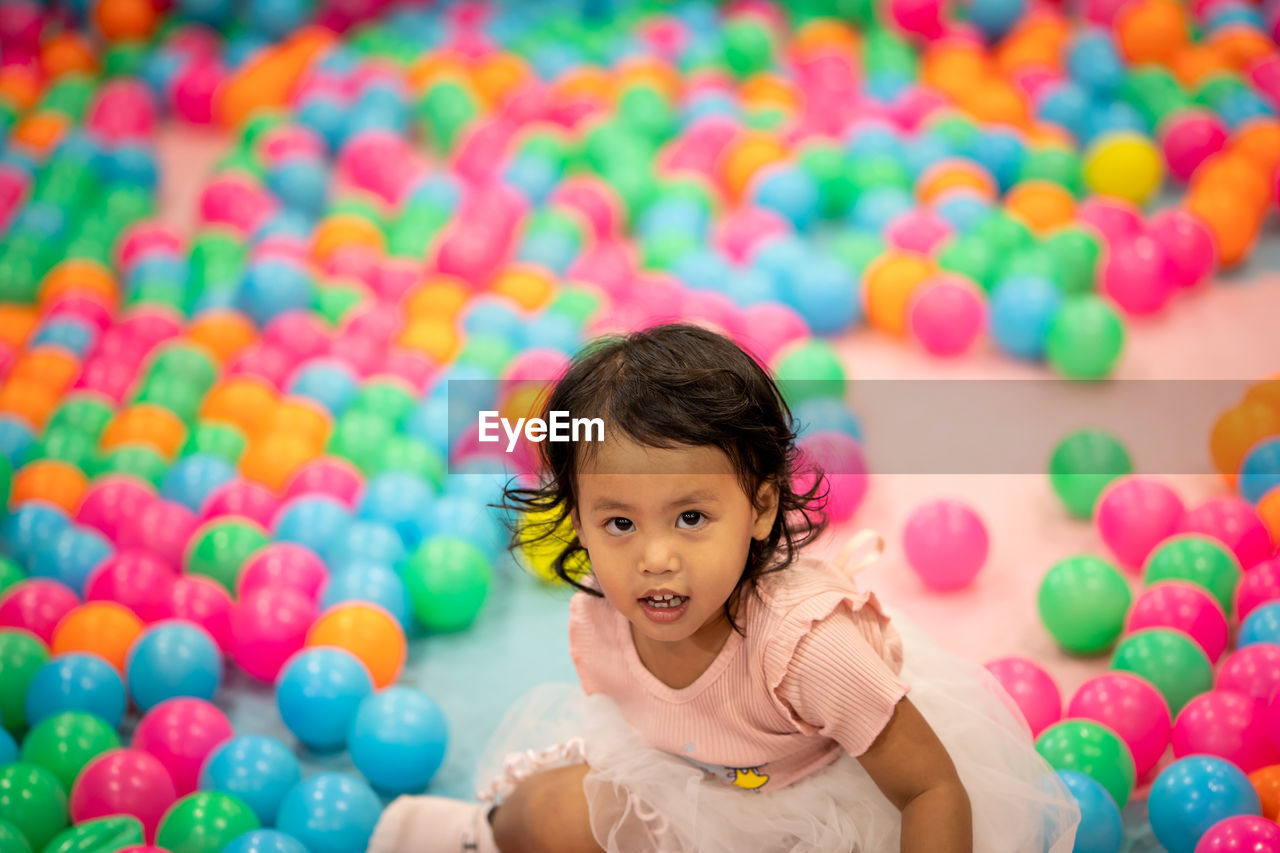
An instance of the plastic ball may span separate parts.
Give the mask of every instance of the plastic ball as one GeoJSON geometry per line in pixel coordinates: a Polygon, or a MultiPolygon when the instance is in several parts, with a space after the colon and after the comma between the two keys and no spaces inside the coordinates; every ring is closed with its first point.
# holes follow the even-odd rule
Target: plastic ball
{"type": "MultiPolygon", "coordinates": [[[[283,492],[284,501],[303,496],[322,496],[332,498],[350,507],[356,503],[363,488],[363,478],[360,471],[346,458],[319,458],[301,467],[289,481],[283,492]]],[[[349,432],[337,437],[339,449],[347,449],[342,443],[352,437],[349,432]]],[[[367,453],[366,448],[357,451],[367,453]]],[[[355,423],[354,418],[346,424],[355,423]]]]}
{"type": "Polygon", "coordinates": [[[43,767],[23,761],[0,766],[0,819],[16,828],[33,848],[43,850],[46,844],[67,825],[67,798],[56,777],[43,767]]]}
{"type": "Polygon", "coordinates": [[[103,720],[113,727],[118,727],[124,715],[126,700],[124,684],[118,672],[97,655],[83,653],[63,654],[43,664],[35,673],[26,687],[25,710],[27,723],[33,727],[48,717],[67,711],[81,711],[89,713],[103,720]]]}
{"type": "Polygon", "coordinates": [[[1089,720],[1067,719],[1051,725],[1036,738],[1035,749],[1055,770],[1071,769],[1083,772],[1101,785],[1111,796],[1119,808],[1123,809],[1133,791],[1136,778],[1134,762],[1126,745],[1112,730],[1105,726],[1089,720]]]}
{"type": "Polygon", "coordinates": [[[1058,686],[1050,674],[1031,659],[1020,657],[1007,657],[987,662],[985,666],[992,674],[1019,707],[1035,738],[1046,728],[1062,719],[1062,699],[1058,686]]]}
{"type": "Polygon", "coordinates": [[[128,650],[143,630],[144,624],[130,609],[113,602],[99,601],[83,604],[63,617],[55,630],[50,647],[53,654],[60,655],[69,652],[90,652],[100,656],[123,674],[128,650]]]}
{"type": "Polygon", "coordinates": [[[158,623],[145,631],[130,650],[126,667],[129,692],[135,704],[144,712],[169,699],[187,696],[211,701],[222,681],[222,658],[212,637],[204,629],[192,624],[175,620],[158,623]]]}
{"type": "Polygon", "coordinates": [[[177,797],[172,780],[164,767],[154,756],[140,750],[124,748],[112,750],[97,757],[84,767],[72,787],[69,803],[70,819],[77,823],[112,815],[128,815],[140,820],[148,839],[153,839],[161,818],[177,797]]]}
{"type": "Polygon", "coordinates": [[[1160,140],[1163,156],[1171,174],[1179,181],[1188,181],[1202,162],[1225,147],[1228,139],[1228,129],[1216,114],[1208,110],[1192,109],[1169,116],[1161,129],[1160,140]]]}
{"type": "Polygon", "coordinates": [[[1063,301],[1061,290],[1051,281],[1043,277],[1019,275],[1003,279],[995,285],[991,295],[989,311],[992,335],[997,345],[1007,353],[1024,359],[1043,359],[1052,325],[1063,301]]]}
{"type": "Polygon", "coordinates": [[[427,538],[410,556],[401,571],[414,614],[420,624],[430,632],[458,631],[472,624],[487,597],[492,581],[492,569],[489,558],[468,540],[439,536],[427,538]]]}
{"type": "Polygon", "coordinates": [[[220,744],[234,736],[234,730],[223,712],[205,700],[194,698],[173,698],[156,705],[143,716],[133,734],[131,746],[150,754],[159,760],[172,777],[177,793],[181,796],[196,790],[201,766],[210,752],[220,744]]]}
{"type": "Polygon", "coordinates": [[[328,610],[339,604],[362,601],[380,606],[393,616],[406,632],[410,630],[412,617],[407,589],[399,574],[392,568],[376,563],[350,563],[327,578],[322,588],[319,600],[321,610],[328,610]]]}
{"type": "Polygon", "coordinates": [[[341,648],[317,647],[305,649],[291,658],[276,680],[276,703],[282,719],[291,732],[310,749],[321,752],[330,752],[346,747],[351,722],[361,701],[373,692],[374,684],[366,666],[350,652],[341,648]]]}
{"type": "Polygon", "coordinates": [[[1068,705],[1066,716],[1094,720],[1116,732],[1129,748],[1134,760],[1137,778],[1141,779],[1156,765],[1168,745],[1172,728],[1172,719],[1163,697],[1157,689],[1143,678],[1127,672],[1115,672],[1093,677],[1082,684],[1068,705]]]}
{"type": "Polygon", "coordinates": [[[32,576],[47,578],[65,584],[74,594],[83,595],[88,578],[98,566],[112,555],[113,549],[107,539],[95,530],[78,524],[72,524],[64,528],[38,548],[33,557],[32,576]]]}
{"type": "Polygon", "coordinates": [[[307,853],[306,848],[297,839],[278,831],[267,829],[260,829],[251,831],[242,835],[223,848],[222,853],[307,853]]]}
{"type": "Polygon", "coordinates": [[[85,765],[102,753],[121,746],[119,737],[111,726],[101,719],[85,712],[67,711],[46,718],[33,726],[23,740],[21,760],[42,767],[52,773],[62,787],[64,793],[69,795],[75,780],[85,765]]]}
{"type": "Polygon", "coordinates": [[[1271,767],[1261,769],[1247,775],[1260,798],[1262,807],[1262,816],[1273,822],[1280,813],[1280,765],[1272,765],[1271,767]]]}
{"type": "Polygon", "coordinates": [[[1253,507],[1243,500],[1232,496],[1220,496],[1208,500],[1187,512],[1179,523],[1178,532],[1204,535],[1213,538],[1230,549],[1247,575],[1253,568],[1268,559],[1272,551],[1270,535],[1253,507]]]}
{"type": "Polygon", "coordinates": [[[303,646],[308,632],[316,618],[317,612],[313,601],[293,590],[264,587],[250,593],[234,605],[231,612],[231,643],[232,657],[241,669],[258,681],[273,682],[287,660],[303,646]]]}
{"type": "Polygon", "coordinates": [[[1196,643],[1180,631],[1158,628],[1141,630],[1128,636],[1121,641],[1112,657],[1111,666],[1115,670],[1131,672],[1147,680],[1161,692],[1174,718],[1192,698],[1211,689],[1213,681],[1212,667],[1204,653],[1196,643]]]}
{"type": "Polygon", "coordinates": [[[1080,808],[1081,816],[1072,853],[1119,853],[1124,840],[1123,821],[1116,803],[1104,787],[1085,773],[1071,769],[1060,769],[1057,774],[1080,808]]]}
{"type": "Polygon", "coordinates": [[[337,571],[353,563],[368,561],[378,562],[388,565],[399,565],[405,557],[405,548],[402,538],[393,526],[374,521],[357,519],[331,542],[325,554],[326,561],[337,571]]]}
{"type": "Polygon", "coordinates": [[[1056,446],[1049,462],[1050,482],[1056,494],[1073,517],[1086,519],[1092,517],[1098,497],[1114,479],[1132,472],[1133,464],[1127,449],[1112,434],[1099,430],[1086,429],[1071,433],[1056,446]]]}
{"type": "Polygon", "coordinates": [[[395,794],[423,791],[442,763],[448,739],[448,727],[444,716],[437,704],[424,694],[410,688],[397,686],[371,694],[362,700],[351,723],[348,740],[353,762],[377,790],[395,794]]]}
{"type": "Polygon", "coordinates": [[[15,628],[28,631],[47,644],[51,642],[56,628],[61,619],[76,608],[80,603],[76,593],[58,581],[39,578],[29,578],[18,582],[0,595],[0,628],[15,628]]]}
{"type": "Polygon", "coordinates": [[[221,853],[235,838],[260,827],[252,811],[243,801],[233,795],[215,791],[204,791],[185,795],[173,804],[164,816],[156,836],[157,844],[165,848],[186,853],[221,853]]]}
{"type": "Polygon", "coordinates": [[[1161,244],[1150,236],[1140,235],[1113,242],[1102,266],[1100,284],[1102,291],[1127,313],[1133,316],[1153,314],[1163,308],[1173,293],[1175,287],[1168,259],[1161,244]]]}
{"type": "Polygon", "coordinates": [[[285,744],[272,737],[257,735],[240,735],[222,744],[213,751],[203,765],[200,776],[200,789],[205,790],[216,790],[236,796],[252,809],[261,825],[270,826],[275,824],[280,805],[286,793],[301,780],[301,772],[298,760],[285,744]]]}
{"type": "Polygon", "coordinates": [[[903,541],[908,561],[927,587],[937,590],[951,590],[962,589],[971,583],[985,562],[988,551],[988,538],[985,526],[979,516],[968,506],[954,500],[938,500],[922,505],[912,512],[903,531],[903,541]]]}
{"type": "Polygon", "coordinates": [[[382,811],[381,801],[366,783],[350,775],[338,773],[323,773],[299,783],[287,794],[281,807],[277,823],[279,830],[301,841],[310,853],[341,853],[365,848],[382,811]]]}
{"type": "Polygon", "coordinates": [[[1236,636],[1237,647],[1241,648],[1256,643],[1280,643],[1280,602],[1271,602],[1256,608],[1244,621],[1240,626],[1236,636]]]}
{"type": "Polygon", "coordinates": [[[289,588],[312,600],[316,600],[320,589],[328,578],[328,570],[322,560],[308,548],[293,543],[277,542],[268,545],[253,554],[245,564],[238,580],[238,595],[242,598],[255,590],[266,587],[289,588]]]}
{"type": "Polygon", "coordinates": [[[932,262],[921,256],[902,254],[886,254],[865,271],[863,283],[863,294],[866,316],[872,326],[897,335],[904,334],[907,330],[909,307],[916,290],[935,273],[932,262]]]}
{"type": "Polygon", "coordinates": [[[6,820],[0,820],[0,843],[6,851],[10,850],[14,853],[32,853],[30,846],[21,830],[13,824],[6,820]]]}
{"type": "Polygon", "coordinates": [[[1214,690],[1191,699],[1178,715],[1174,723],[1172,738],[1174,755],[1179,758],[1193,754],[1208,754],[1225,758],[1247,773],[1280,762],[1280,748],[1271,742],[1264,719],[1265,705],[1246,694],[1223,690],[1214,690]]]}
{"type": "Polygon", "coordinates": [[[33,502],[14,508],[0,522],[0,544],[4,545],[9,556],[27,569],[32,565],[41,543],[55,535],[69,524],[68,517],[62,510],[42,502],[33,502]]]}
{"type": "Polygon", "coordinates": [[[1164,542],[1151,552],[1144,565],[1143,572],[1144,583],[1151,584],[1164,580],[1184,580],[1203,588],[1216,598],[1224,614],[1231,612],[1236,589],[1241,576],[1240,566],[1234,555],[1216,540],[1190,534],[1179,534],[1164,542]]]}
{"type": "Polygon", "coordinates": [[[1259,815],[1261,811],[1260,801],[1246,774],[1226,760],[1214,756],[1196,755],[1179,759],[1163,770],[1151,787],[1148,800],[1148,810],[1152,829],[1157,839],[1172,853],[1193,853],[1198,842],[1211,827],[1226,818],[1242,815],[1259,815]]]}
{"type": "Polygon", "coordinates": [[[124,551],[112,556],[99,565],[86,584],[85,597],[88,602],[105,601],[123,605],[146,624],[171,616],[171,591],[176,579],[173,569],[147,551],[124,551]]]}
{"type": "Polygon", "coordinates": [[[217,581],[230,591],[236,589],[236,582],[246,560],[268,542],[266,532],[257,524],[232,518],[209,521],[195,532],[185,553],[184,569],[187,573],[205,576],[217,581]]]}
{"type": "Polygon", "coordinates": [[[1122,565],[1135,570],[1142,565],[1155,547],[1175,532],[1185,513],[1183,502],[1170,487],[1152,478],[1137,476],[1124,476],[1111,483],[1099,497],[1095,513],[1095,523],[1101,538],[1122,565]]]}
{"type": "Polygon", "coordinates": [[[1093,655],[1105,651],[1120,635],[1132,598],[1128,582],[1112,564],[1091,555],[1081,555],[1064,559],[1051,567],[1042,580],[1037,595],[1037,604],[1041,620],[1060,647],[1074,654],[1093,655]]]}
{"type": "Polygon", "coordinates": [[[170,592],[173,617],[199,626],[206,630],[224,654],[229,653],[231,646],[231,626],[230,617],[232,606],[230,595],[223,587],[210,579],[199,576],[182,576],[176,580],[170,592]]]}
{"type": "Polygon", "coordinates": [[[1049,363],[1062,375],[1075,379],[1102,379],[1112,372],[1121,354],[1125,338],[1124,326],[1114,309],[1105,301],[1091,293],[1068,297],[1053,317],[1048,333],[1045,350],[1049,363]]]}
{"type": "Polygon", "coordinates": [[[1235,853],[1235,851],[1262,851],[1280,848],[1280,827],[1273,820],[1253,815],[1241,815],[1226,818],[1210,827],[1200,839],[1195,848],[1193,853],[1235,853]]]}
{"type": "Polygon", "coordinates": [[[946,357],[960,355],[970,348],[984,328],[986,321],[986,307],[978,289],[973,284],[958,276],[944,275],[927,281],[921,285],[912,298],[908,313],[908,324],[913,337],[932,355],[946,357]]]}
{"type": "Polygon", "coordinates": [[[1280,437],[1263,440],[1249,450],[1241,463],[1237,484],[1238,491],[1243,498],[1251,503],[1256,504],[1271,490],[1280,486],[1280,437]]]}
{"type": "Polygon", "coordinates": [[[406,642],[403,630],[392,616],[380,608],[370,604],[350,603],[337,606],[325,612],[315,621],[307,635],[306,643],[307,647],[330,646],[349,651],[367,667],[376,687],[380,689],[388,686],[394,682],[403,668],[407,652],[406,642]]]}
{"type": "Polygon", "coordinates": [[[1153,583],[1140,593],[1128,618],[1126,629],[1131,632],[1153,627],[1170,628],[1182,631],[1193,639],[1205,652],[1211,663],[1216,664],[1227,644],[1228,636],[1228,624],[1226,614],[1210,593],[1199,585],[1183,580],[1167,580],[1153,583]]]}
{"type": "MultiPolygon", "coordinates": [[[[802,459],[801,466],[813,465],[817,471],[821,470],[828,496],[822,506],[823,512],[834,523],[845,521],[853,516],[865,496],[868,477],[861,442],[846,433],[835,431],[812,431],[802,436],[798,443],[802,459]]],[[[813,486],[814,475],[807,471],[797,475],[796,488],[804,492],[813,486]]]]}
{"type": "Polygon", "coordinates": [[[1237,589],[1234,615],[1238,621],[1244,622],[1259,606],[1280,600],[1280,561],[1270,560],[1256,565],[1245,573],[1237,589]]]}

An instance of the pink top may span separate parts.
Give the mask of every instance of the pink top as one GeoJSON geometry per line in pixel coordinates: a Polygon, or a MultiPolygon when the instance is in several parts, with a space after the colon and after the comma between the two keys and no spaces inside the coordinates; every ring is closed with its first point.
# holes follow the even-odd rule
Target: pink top
{"type": "Polygon", "coordinates": [[[713,663],[691,685],[678,689],[666,685],[644,667],[635,648],[628,621],[607,600],[579,592],[570,600],[569,647],[585,694],[605,693],[652,746],[687,760],[731,784],[754,790],[777,790],[834,762],[844,751],[856,757],[866,751],[891,718],[896,704],[910,689],[899,677],[903,659],[902,641],[872,593],[857,590],[849,563],[802,556],[791,568],[759,578],[757,595],[744,596],[736,617],[746,636],[732,632],[713,663]]]}

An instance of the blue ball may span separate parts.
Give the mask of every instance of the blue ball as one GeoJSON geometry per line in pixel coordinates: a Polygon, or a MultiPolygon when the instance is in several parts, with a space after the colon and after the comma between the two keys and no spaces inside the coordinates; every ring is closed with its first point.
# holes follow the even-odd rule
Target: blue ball
{"type": "Polygon", "coordinates": [[[991,334],[1000,348],[1011,355],[1030,360],[1043,359],[1051,323],[1064,299],[1058,287],[1047,279],[1030,276],[1013,276],[998,282],[992,292],[990,304],[991,334]]]}
{"type": "Polygon", "coordinates": [[[400,576],[392,567],[372,562],[354,562],[334,571],[329,577],[324,587],[319,606],[322,611],[341,603],[359,601],[369,602],[377,605],[388,611],[401,625],[407,633],[412,626],[409,597],[400,576]]]}
{"type": "Polygon", "coordinates": [[[818,256],[800,268],[793,281],[793,289],[783,294],[786,303],[804,318],[813,332],[819,335],[833,335],[847,330],[862,319],[859,292],[855,279],[844,265],[833,258],[818,256]]]}
{"type": "Polygon", "coordinates": [[[1001,190],[1006,190],[1020,180],[1027,152],[1025,144],[1016,132],[1000,128],[986,128],[978,135],[974,143],[973,158],[993,176],[1001,190]]]}
{"type": "Polygon", "coordinates": [[[263,327],[273,318],[288,311],[310,309],[314,300],[314,285],[306,269],[298,264],[278,259],[264,259],[252,263],[247,269],[240,286],[238,302],[242,309],[259,327],[263,327]]]}
{"type": "Polygon", "coordinates": [[[55,536],[70,524],[70,519],[62,509],[40,501],[29,501],[16,506],[0,524],[0,543],[12,558],[29,573],[34,569],[37,555],[44,543],[55,536]]]}
{"type": "Polygon", "coordinates": [[[992,206],[990,202],[975,192],[956,191],[947,193],[934,203],[934,211],[958,233],[967,233],[990,216],[992,206]]]}
{"type": "Polygon", "coordinates": [[[1096,108],[1090,112],[1087,118],[1082,139],[1086,144],[1105,134],[1115,131],[1132,131],[1145,135],[1150,132],[1146,120],[1133,106],[1121,101],[1115,101],[1103,107],[1096,108]]]}
{"type": "Polygon", "coordinates": [[[424,506],[431,504],[435,499],[435,494],[431,487],[415,473],[391,471],[376,475],[367,481],[356,512],[360,518],[391,525],[401,537],[402,541],[408,544],[417,533],[416,519],[424,506]]]}
{"type": "Polygon", "coordinates": [[[276,703],[285,726],[308,748],[321,752],[331,752],[346,747],[349,725],[361,700],[373,691],[373,684],[366,666],[350,653],[342,649],[326,647],[305,648],[291,658],[276,679],[276,703]]]}
{"type": "Polygon", "coordinates": [[[309,239],[314,228],[315,218],[308,215],[298,209],[278,209],[262,221],[255,229],[252,234],[252,240],[257,243],[272,237],[288,236],[309,239]]]}
{"type": "Polygon", "coordinates": [[[1273,489],[1280,485],[1280,437],[1273,437],[1260,442],[1250,449],[1242,462],[1239,473],[1238,486],[1241,496],[1255,504],[1273,489]]]}
{"type": "Polygon", "coordinates": [[[1110,794],[1096,781],[1080,771],[1060,768],[1058,775],[1077,802],[1081,811],[1081,819],[1072,853],[1118,853],[1124,840],[1123,823],[1119,809],[1110,794]]]}
{"type": "Polygon", "coordinates": [[[166,620],[149,627],[129,650],[126,668],[129,693],[135,705],[145,711],[168,699],[179,697],[193,697],[211,701],[221,684],[223,663],[221,654],[208,632],[193,624],[175,620],[166,620]]]}
{"type": "Polygon", "coordinates": [[[936,135],[926,133],[922,133],[908,143],[904,150],[905,165],[912,176],[917,178],[934,165],[952,155],[951,149],[946,140],[936,135]]]}
{"type": "Polygon", "coordinates": [[[295,118],[299,123],[313,131],[324,140],[331,151],[337,151],[346,135],[347,115],[347,108],[344,102],[333,96],[321,93],[310,95],[302,99],[295,118]]]}
{"type": "Polygon", "coordinates": [[[868,97],[875,101],[882,103],[891,103],[910,87],[913,82],[913,78],[907,74],[899,71],[887,70],[874,72],[867,77],[865,87],[868,97]]]}
{"type": "Polygon", "coordinates": [[[1192,755],[1174,762],[1161,772],[1151,787],[1148,800],[1148,813],[1153,833],[1170,853],[1193,853],[1200,838],[1214,824],[1226,818],[1241,815],[1261,815],[1261,805],[1259,796],[1245,773],[1229,761],[1209,755],[1192,755]]]}
{"type": "Polygon", "coordinates": [[[277,820],[278,829],[299,840],[310,853],[348,853],[365,849],[382,812],[382,805],[378,797],[366,783],[350,775],[341,773],[323,773],[302,782],[292,788],[283,800],[277,820]]]}
{"type": "Polygon", "coordinates": [[[727,282],[724,292],[738,307],[746,307],[768,301],[781,301],[777,287],[768,275],[758,270],[747,268],[738,268],[727,282]]]}
{"type": "Polygon", "coordinates": [[[196,317],[208,312],[237,308],[238,292],[238,286],[233,283],[229,285],[212,284],[202,289],[192,304],[191,311],[191,316],[196,317]]]}
{"type": "Polygon", "coordinates": [[[1238,90],[1230,93],[1218,101],[1214,106],[1228,127],[1234,130],[1255,119],[1275,117],[1275,109],[1266,101],[1251,90],[1238,90]]]}
{"type": "MultiPolygon", "coordinates": [[[[447,398],[440,396],[429,396],[418,404],[410,413],[405,423],[405,431],[411,437],[430,447],[443,457],[448,455],[450,444],[450,409],[447,398]]],[[[478,417],[475,413],[486,407],[481,406],[472,410],[471,416],[465,420],[460,416],[455,420],[461,421],[453,435],[459,435],[471,418],[478,417]]],[[[458,411],[462,411],[463,406],[456,406],[458,411]]]]}
{"type": "Polygon", "coordinates": [[[516,260],[545,267],[550,270],[562,274],[566,272],[578,254],[578,245],[569,235],[558,233],[529,233],[522,238],[516,253],[516,260]]]}
{"type": "Polygon", "coordinates": [[[304,546],[323,557],[331,543],[341,537],[352,522],[352,517],[346,505],[334,498],[321,495],[305,495],[289,500],[280,510],[274,521],[274,536],[278,541],[293,542],[304,546]]]}
{"type": "Polygon", "coordinates": [[[1218,3],[1209,7],[1204,25],[1204,33],[1211,34],[1222,28],[1234,25],[1243,25],[1256,29],[1263,29],[1266,25],[1262,15],[1259,10],[1251,5],[1232,0],[1226,2],[1218,3]]]}
{"type": "Polygon", "coordinates": [[[313,3],[308,0],[251,0],[247,5],[247,20],[249,27],[259,34],[273,40],[282,39],[305,23],[311,15],[313,3]]]}
{"type": "Polygon", "coordinates": [[[12,468],[18,467],[25,457],[28,450],[35,441],[35,435],[29,426],[22,420],[15,416],[0,414],[0,456],[4,457],[12,468]]]}
{"type": "MultiPolygon", "coordinates": [[[[251,808],[262,826],[274,826],[284,796],[301,780],[301,768],[298,760],[290,749],[276,738],[260,735],[239,735],[217,747],[206,760],[200,773],[199,784],[200,790],[225,792],[239,797],[251,808]]],[[[262,848],[270,851],[277,848],[262,848]]]]}
{"type": "Polygon", "coordinates": [[[348,565],[364,562],[375,562],[396,567],[406,556],[405,545],[395,527],[382,522],[365,519],[357,519],[348,524],[344,530],[330,540],[326,548],[319,553],[332,570],[340,570],[348,565]]]}
{"type": "Polygon", "coordinates": [[[97,332],[87,322],[75,317],[55,317],[44,322],[36,333],[32,341],[32,346],[49,345],[57,346],[67,350],[77,357],[82,358],[96,338],[97,332]]]}
{"type": "Polygon", "coordinates": [[[362,701],[352,722],[348,742],[353,762],[375,789],[390,794],[405,794],[423,790],[438,770],[443,760],[449,736],[447,722],[439,706],[425,694],[408,687],[394,686],[368,696],[362,701]]]}
{"type": "Polygon", "coordinates": [[[837,431],[845,433],[862,442],[863,434],[859,421],[842,400],[827,396],[808,398],[793,408],[792,415],[800,425],[801,434],[826,431],[837,431]]]}
{"type": "Polygon", "coordinates": [[[1238,648],[1257,643],[1280,643],[1280,602],[1262,605],[1251,611],[1239,628],[1236,643],[1238,648]]]}
{"type": "Polygon", "coordinates": [[[904,142],[902,137],[893,126],[882,122],[868,122],[856,126],[851,132],[846,140],[845,149],[851,160],[877,155],[885,154],[897,157],[901,155],[904,142]]]}
{"type": "Polygon", "coordinates": [[[214,26],[227,22],[233,13],[233,0],[176,0],[176,10],[181,17],[190,20],[194,20],[214,26]]]}
{"type": "Polygon", "coordinates": [[[308,853],[307,849],[302,843],[292,836],[270,829],[259,829],[247,833],[239,837],[223,848],[222,853],[308,853]]]}
{"type": "Polygon", "coordinates": [[[307,398],[320,404],[334,417],[341,415],[359,393],[359,380],[355,373],[344,363],[335,359],[316,359],[307,362],[291,376],[286,390],[291,394],[307,398]]]}
{"type": "Polygon", "coordinates": [[[691,289],[721,292],[725,290],[730,279],[736,274],[734,268],[720,252],[710,247],[697,249],[681,256],[672,268],[672,273],[691,289]]]}
{"type": "Polygon", "coordinates": [[[862,193],[854,204],[847,218],[848,223],[859,230],[880,234],[895,218],[916,208],[916,201],[909,191],[896,187],[878,187],[862,193]]]}
{"type": "Polygon", "coordinates": [[[808,229],[818,219],[820,198],[818,185],[806,171],[793,164],[771,166],[753,180],[750,191],[750,197],[756,205],[776,213],[800,230],[808,229]]]}
{"type": "Polygon", "coordinates": [[[417,538],[419,542],[437,535],[447,535],[463,539],[478,547],[490,560],[495,559],[505,550],[507,536],[502,527],[487,510],[483,503],[467,497],[446,494],[436,502],[434,506],[420,516],[418,523],[419,534],[417,538]]]}
{"type": "Polygon", "coordinates": [[[1070,82],[1066,82],[1051,88],[1039,97],[1035,112],[1038,118],[1061,126],[1078,139],[1083,138],[1086,132],[1088,116],[1092,106],[1088,95],[1078,86],[1070,82]]]}
{"type": "Polygon", "coordinates": [[[516,189],[533,204],[541,205],[560,181],[560,170],[555,163],[544,156],[527,152],[523,152],[510,161],[503,169],[502,176],[504,183],[516,189]]]}
{"type": "Polygon", "coordinates": [[[161,485],[160,494],[164,499],[180,504],[193,512],[198,513],[206,500],[213,491],[237,477],[237,469],[223,457],[208,453],[196,453],[180,459],[167,471],[161,485]]]}
{"type": "Polygon", "coordinates": [[[324,162],[308,157],[293,157],[279,164],[268,172],[266,182],[268,187],[284,205],[286,209],[314,219],[322,214],[328,197],[329,179],[329,169],[324,162]]]}
{"type": "Polygon", "coordinates": [[[29,682],[25,699],[25,709],[28,722],[32,727],[45,718],[67,711],[82,711],[98,716],[114,728],[119,728],[126,709],[126,693],[124,683],[115,668],[96,655],[84,653],[70,653],[58,656],[42,665],[29,682]]]}
{"type": "Polygon", "coordinates": [[[546,310],[533,316],[526,326],[526,338],[530,347],[553,349],[572,356],[580,349],[583,342],[581,326],[568,316],[556,310],[546,310]]]}
{"type": "Polygon", "coordinates": [[[687,128],[702,119],[714,116],[722,116],[734,119],[741,113],[736,99],[723,92],[708,89],[694,93],[686,99],[681,109],[681,118],[683,126],[687,128]]]}
{"type": "Polygon", "coordinates": [[[433,170],[429,176],[418,181],[409,192],[405,202],[406,207],[418,204],[426,204],[450,211],[455,210],[460,203],[463,193],[462,183],[457,178],[446,172],[433,170]]]}
{"type": "Polygon", "coordinates": [[[31,569],[31,576],[49,578],[64,584],[79,596],[83,597],[88,578],[100,564],[114,553],[114,546],[97,530],[75,524],[69,524],[52,537],[41,541],[37,546],[31,569]]]}
{"type": "Polygon", "coordinates": [[[17,761],[19,756],[19,749],[17,744],[6,729],[0,728],[0,766],[17,761]]]}
{"type": "Polygon", "coordinates": [[[990,40],[1001,38],[1022,16],[1026,10],[1026,0],[972,0],[965,8],[966,17],[990,40]]]}
{"type": "Polygon", "coordinates": [[[519,345],[524,339],[524,325],[525,319],[522,312],[509,299],[491,294],[487,295],[483,294],[472,299],[462,313],[462,326],[467,335],[488,334],[496,335],[519,345]]]}
{"type": "Polygon", "coordinates": [[[149,146],[132,143],[123,143],[104,152],[101,169],[104,182],[108,184],[119,184],[138,187],[153,192],[159,184],[159,168],[154,150],[149,146]]]}
{"type": "Polygon", "coordinates": [[[1067,69],[1071,78],[1086,92],[1097,98],[1109,98],[1119,89],[1127,73],[1126,64],[1117,51],[1111,33],[1101,28],[1087,28],[1075,34],[1068,47],[1066,58],[1067,69]]]}
{"type": "Polygon", "coordinates": [[[793,292],[798,271],[809,262],[813,254],[811,247],[797,236],[789,234],[768,238],[753,250],[750,260],[752,268],[766,275],[779,295],[785,300],[788,294],[793,292]]]}

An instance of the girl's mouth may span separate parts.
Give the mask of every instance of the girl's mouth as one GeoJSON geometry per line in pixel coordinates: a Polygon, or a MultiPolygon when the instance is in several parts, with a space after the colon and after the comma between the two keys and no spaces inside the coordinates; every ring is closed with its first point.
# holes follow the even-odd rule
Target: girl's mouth
{"type": "Polygon", "coordinates": [[[681,617],[687,609],[689,598],[681,596],[664,597],[660,599],[641,598],[639,601],[645,614],[654,622],[667,623],[675,621],[681,617]]]}

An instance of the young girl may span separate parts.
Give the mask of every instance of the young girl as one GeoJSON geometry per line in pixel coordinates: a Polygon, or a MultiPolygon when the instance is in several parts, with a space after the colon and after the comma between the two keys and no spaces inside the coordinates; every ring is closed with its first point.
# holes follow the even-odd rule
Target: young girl
{"type": "MultiPolygon", "coordinates": [[[[960,853],[1069,853],[1074,843],[1079,808],[1051,768],[1034,751],[1029,730],[1009,698],[983,668],[954,657],[896,616],[892,622],[872,592],[859,590],[852,575],[879,555],[880,538],[866,531],[853,537],[832,562],[815,559],[801,549],[823,530],[824,482],[798,495],[796,434],[789,410],[771,376],[729,339],[698,327],[676,324],[598,341],[579,355],[555,385],[544,410],[604,420],[604,442],[542,443],[542,486],[506,491],[509,504],[571,523],[573,533],[554,562],[556,574],[579,589],[570,606],[570,650],[582,684],[537,687],[505,716],[479,764],[479,805],[428,796],[398,798],[385,812],[370,843],[370,853],[517,853],[529,851],[636,853],[761,853],[767,851],[960,853]]],[[[552,523],[524,538],[562,535],[552,523]]]]}

